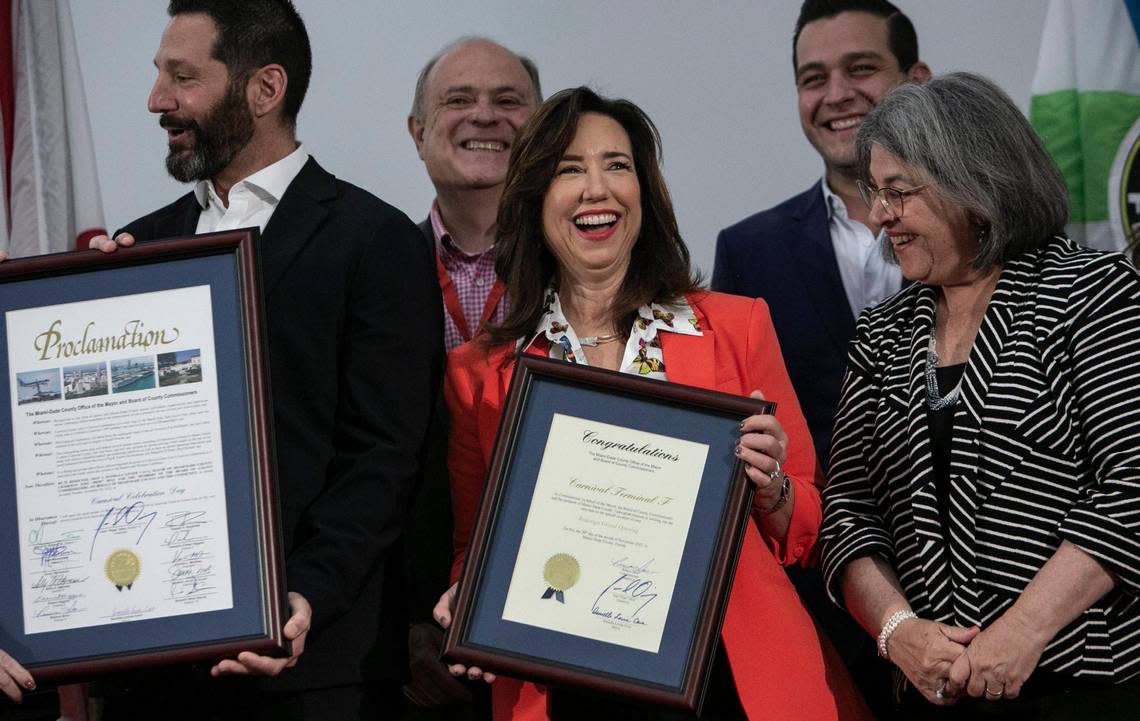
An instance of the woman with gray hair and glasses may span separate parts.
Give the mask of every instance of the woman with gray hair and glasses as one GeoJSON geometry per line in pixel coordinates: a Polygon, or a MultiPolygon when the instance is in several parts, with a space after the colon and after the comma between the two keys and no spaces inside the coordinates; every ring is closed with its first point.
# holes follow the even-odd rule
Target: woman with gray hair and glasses
{"type": "Polygon", "coordinates": [[[1068,214],[1066,186],[1031,128],[1007,95],[985,78],[959,72],[895,90],[864,120],[857,137],[863,197],[884,233],[884,251],[914,284],[860,316],[838,411],[821,535],[823,571],[830,594],[853,614],[912,687],[900,696],[905,718],[1133,719],[1140,704],[1140,336],[1140,277],[1121,255],[1086,250],[1062,236],[1068,214]]]}

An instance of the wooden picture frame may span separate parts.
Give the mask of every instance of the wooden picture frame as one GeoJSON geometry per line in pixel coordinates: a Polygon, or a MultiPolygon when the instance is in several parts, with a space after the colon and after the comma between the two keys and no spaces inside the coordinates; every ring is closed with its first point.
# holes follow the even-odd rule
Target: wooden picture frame
{"type": "Polygon", "coordinates": [[[773,411],[776,404],[532,356],[518,356],[459,590],[454,618],[445,640],[445,659],[541,683],[572,686],[696,712],[700,709],[746,524],[750,522],[752,487],[733,452],[742,418],[773,411]]]}
{"type": "Polygon", "coordinates": [[[289,653],[282,629],[287,611],[276,486],[256,228],[142,243],[107,254],[81,251],[13,260],[0,264],[0,383],[12,408],[0,418],[0,582],[0,646],[44,682],[72,681],[136,667],[218,660],[246,650],[271,656],[289,653]]]}

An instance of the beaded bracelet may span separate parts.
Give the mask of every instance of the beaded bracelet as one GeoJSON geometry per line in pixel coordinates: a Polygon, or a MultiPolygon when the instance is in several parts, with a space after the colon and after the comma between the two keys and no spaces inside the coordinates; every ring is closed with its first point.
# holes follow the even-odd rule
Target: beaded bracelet
{"type": "Polygon", "coordinates": [[[917,618],[917,614],[910,610],[899,610],[891,615],[884,625],[878,637],[877,643],[879,656],[885,659],[889,660],[889,656],[887,648],[887,644],[890,638],[901,623],[906,620],[917,618]]]}

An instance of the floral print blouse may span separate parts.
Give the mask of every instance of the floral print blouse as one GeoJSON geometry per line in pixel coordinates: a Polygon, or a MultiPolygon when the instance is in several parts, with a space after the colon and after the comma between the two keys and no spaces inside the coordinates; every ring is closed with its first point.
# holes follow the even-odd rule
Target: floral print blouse
{"type": "MultiPolygon", "coordinates": [[[[652,303],[639,309],[631,330],[619,368],[621,372],[667,381],[667,374],[659,337],[659,332],[672,332],[687,335],[702,336],[699,322],[687,301],[683,299],[671,304],[652,303]]],[[[556,290],[547,290],[544,311],[533,339],[543,336],[549,341],[549,358],[589,365],[582,349],[583,341],[577,335],[563,314],[556,290]]]]}

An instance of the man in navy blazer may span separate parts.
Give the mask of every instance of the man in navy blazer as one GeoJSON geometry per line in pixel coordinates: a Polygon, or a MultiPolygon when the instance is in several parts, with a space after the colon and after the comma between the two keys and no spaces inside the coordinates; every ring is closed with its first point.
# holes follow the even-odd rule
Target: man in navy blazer
{"type": "MultiPolygon", "coordinates": [[[[858,313],[898,291],[903,283],[897,268],[883,260],[876,237],[880,229],[868,226],[869,210],[858,193],[854,141],[861,119],[892,89],[905,81],[925,82],[931,70],[918,59],[917,36],[909,19],[887,0],[805,0],[793,35],[793,58],[800,119],[805,135],[824,161],[825,175],[806,191],[723,230],[718,237],[712,283],[713,290],[766,299],[788,371],[822,464],[828,464],[836,408],[858,313]]],[[[827,601],[817,569],[791,568],[787,572],[820,626],[835,645],[876,715],[890,714],[888,669],[874,658],[873,645],[847,614],[827,601]]]]}
{"type": "Polygon", "coordinates": [[[906,81],[925,81],[931,70],[918,59],[917,39],[912,23],[892,4],[883,0],[808,0],[802,5],[793,40],[793,58],[802,130],[824,160],[825,176],[807,191],[725,229],[718,237],[712,283],[713,289],[767,300],[790,376],[813,437],[817,453],[826,467],[830,450],[832,427],[856,315],[864,308],[896,292],[901,286],[901,275],[879,255],[874,229],[867,226],[868,209],[857,192],[854,141],[860,120],[889,90],[906,81]]]}

